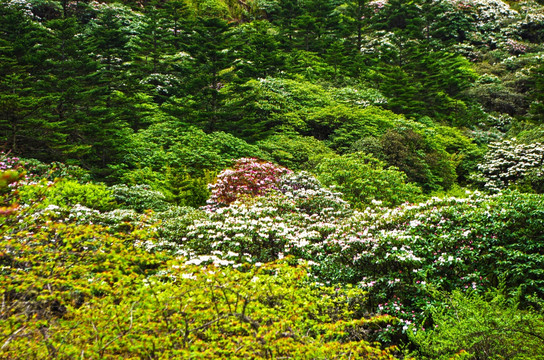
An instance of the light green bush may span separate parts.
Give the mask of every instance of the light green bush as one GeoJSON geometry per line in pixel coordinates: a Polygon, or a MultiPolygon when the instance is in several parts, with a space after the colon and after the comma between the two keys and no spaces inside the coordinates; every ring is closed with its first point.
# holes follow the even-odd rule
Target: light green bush
{"type": "Polygon", "coordinates": [[[431,328],[426,330],[413,328],[413,331],[408,331],[410,339],[417,345],[418,349],[414,354],[419,359],[450,359],[463,351],[467,352],[463,358],[487,360],[488,359],[535,360],[544,358],[544,314],[529,310],[519,310],[515,297],[509,297],[500,290],[494,289],[483,295],[479,295],[473,292],[465,293],[457,290],[448,295],[441,294],[440,306],[433,308],[431,312],[432,324],[431,328]]]}
{"type": "Polygon", "coordinates": [[[20,189],[20,196],[23,202],[31,202],[40,201],[40,204],[45,206],[50,205],[69,207],[79,204],[89,208],[104,211],[113,210],[117,205],[112,192],[105,184],[88,183],[82,184],[74,180],[62,179],[53,183],[48,183],[44,181],[37,185],[29,185],[25,186],[20,189]]]}
{"type": "Polygon", "coordinates": [[[336,190],[344,194],[346,200],[359,208],[363,208],[374,203],[379,202],[385,206],[397,205],[406,202],[412,202],[418,200],[422,190],[414,184],[406,183],[406,175],[394,168],[384,168],[384,163],[361,152],[336,157],[323,159],[316,169],[318,179],[327,186],[335,186],[336,190]]]}

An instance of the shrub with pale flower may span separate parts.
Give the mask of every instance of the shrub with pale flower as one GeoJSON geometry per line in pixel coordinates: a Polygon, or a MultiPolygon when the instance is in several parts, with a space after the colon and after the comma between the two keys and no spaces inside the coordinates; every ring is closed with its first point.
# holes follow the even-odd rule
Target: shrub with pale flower
{"type": "Polygon", "coordinates": [[[486,155],[482,164],[478,166],[480,172],[478,180],[482,181],[487,189],[493,191],[499,191],[515,184],[519,184],[526,180],[527,175],[533,175],[532,178],[539,178],[539,176],[533,176],[542,174],[544,159],[544,144],[538,143],[527,144],[519,143],[514,139],[490,144],[490,149],[486,155]]]}

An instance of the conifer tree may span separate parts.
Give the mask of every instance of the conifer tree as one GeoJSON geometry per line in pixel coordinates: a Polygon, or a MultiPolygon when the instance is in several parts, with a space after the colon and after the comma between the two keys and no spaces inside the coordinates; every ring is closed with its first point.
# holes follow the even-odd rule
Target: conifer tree
{"type": "Polygon", "coordinates": [[[47,41],[47,31],[30,19],[27,8],[14,6],[14,4],[2,3],[0,7],[0,61],[2,65],[0,69],[0,137],[3,147],[17,154],[22,154],[48,160],[54,150],[58,150],[64,142],[65,134],[63,133],[64,123],[61,119],[48,119],[42,115],[51,113],[51,107],[54,101],[44,80],[47,76],[47,72],[43,71],[44,51],[43,43],[47,41]]]}
{"type": "Polygon", "coordinates": [[[195,116],[197,123],[208,131],[217,131],[222,115],[222,105],[223,97],[221,90],[232,75],[234,70],[233,63],[235,56],[234,50],[231,46],[231,40],[232,36],[231,27],[226,21],[218,18],[200,18],[195,24],[192,34],[188,40],[188,50],[193,60],[192,74],[186,88],[194,97],[195,116]]]}

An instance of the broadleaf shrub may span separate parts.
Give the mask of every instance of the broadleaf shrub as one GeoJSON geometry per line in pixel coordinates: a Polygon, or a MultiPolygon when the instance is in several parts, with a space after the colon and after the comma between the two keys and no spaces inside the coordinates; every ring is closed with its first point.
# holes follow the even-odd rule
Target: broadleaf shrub
{"type": "Polygon", "coordinates": [[[346,200],[356,207],[363,208],[377,202],[387,206],[399,205],[404,202],[415,202],[421,194],[421,189],[413,183],[406,183],[407,178],[405,174],[392,167],[385,168],[385,163],[361,152],[345,154],[340,157],[334,157],[323,159],[316,169],[318,179],[328,186],[335,186],[336,190],[344,194],[346,200]]]}
{"type": "Polygon", "coordinates": [[[516,297],[506,295],[499,289],[492,289],[483,295],[473,292],[464,292],[456,290],[449,294],[440,294],[440,305],[432,308],[430,312],[433,325],[428,329],[424,330],[413,327],[408,333],[410,338],[416,345],[418,349],[414,354],[419,359],[450,359],[457,354],[465,351],[465,358],[492,359],[536,359],[544,357],[544,315],[531,310],[519,310],[516,297]]]}
{"type": "Polygon", "coordinates": [[[254,158],[242,158],[237,160],[233,168],[225,170],[218,175],[215,183],[210,185],[212,193],[208,203],[211,206],[227,205],[244,196],[256,196],[263,195],[272,190],[278,188],[278,183],[281,175],[289,173],[290,170],[269,162],[264,162],[254,158]]]}
{"type": "Polygon", "coordinates": [[[21,188],[20,195],[23,200],[30,202],[42,198],[41,205],[72,206],[79,204],[94,209],[105,211],[114,209],[118,206],[112,192],[106,185],[102,184],[88,183],[82,184],[75,180],[61,179],[53,183],[43,180],[39,185],[29,185],[21,188]]]}
{"type": "Polygon", "coordinates": [[[476,179],[482,182],[484,187],[489,190],[495,192],[517,185],[523,187],[525,183],[530,189],[537,190],[542,190],[544,187],[542,180],[544,161],[544,145],[540,143],[525,144],[519,143],[514,139],[490,144],[488,153],[485,156],[482,163],[478,167],[480,174],[476,179]]]}
{"type": "Polygon", "coordinates": [[[366,318],[361,306],[365,300],[365,292],[352,286],[344,289],[320,286],[310,282],[306,269],[285,264],[267,264],[257,267],[239,269],[195,266],[184,264],[182,259],[160,252],[148,252],[142,244],[155,240],[153,233],[139,229],[130,232],[112,234],[101,226],[66,224],[45,219],[37,224],[31,212],[19,213],[13,226],[0,228],[0,234],[4,239],[0,246],[0,275],[3,310],[0,316],[0,335],[4,339],[0,357],[12,359],[44,358],[71,359],[82,356],[107,359],[160,358],[242,358],[267,359],[271,357],[312,358],[394,359],[392,349],[382,349],[363,340],[368,332],[379,328],[392,319],[386,316],[366,318]]]}
{"type": "Polygon", "coordinates": [[[152,190],[149,186],[143,185],[135,185],[131,186],[122,184],[123,185],[115,185],[111,187],[115,200],[124,208],[133,209],[140,212],[147,210],[162,211],[166,210],[171,205],[166,201],[166,197],[160,191],[152,190]]]}

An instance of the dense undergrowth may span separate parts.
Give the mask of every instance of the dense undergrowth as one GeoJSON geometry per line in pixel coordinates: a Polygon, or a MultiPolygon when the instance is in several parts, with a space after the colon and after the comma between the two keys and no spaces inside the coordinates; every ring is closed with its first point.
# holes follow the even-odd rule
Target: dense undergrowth
{"type": "Polygon", "coordinates": [[[544,266],[542,236],[544,203],[541,196],[510,191],[489,195],[473,192],[462,197],[433,198],[418,204],[405,203],[397,207],[383,207],[378,201],[363,210],[353,209],[340,193],[329,190],[310,174],[289,172],[270,163],[241,158],[236,167],[221,174],[206,208],[198,209],[168,205],[160,195],[140,187],[133,188],[129,203],[124,189],[79,181],[74,177],[50,181],[40,175],[22,175],[25,168],[13,159],[4,159],[15,169],[4,172],[1,263],[2,295],[2,355],[8,358],[281,358],[344,358],[385,359],[412,356],[416,358],[485,358],[538,359],[544,352],[542,273],[544,266]]]}
{"type": "Polygon", "coordinates": [[[540,0],[507,1],[493,0],[211,0],[117,1],[0,0],[0,249],[0,359],[182,359],[191,358],[334,359],[540,359],[544,357],[544,128],[544,3],[540,0]]]}

